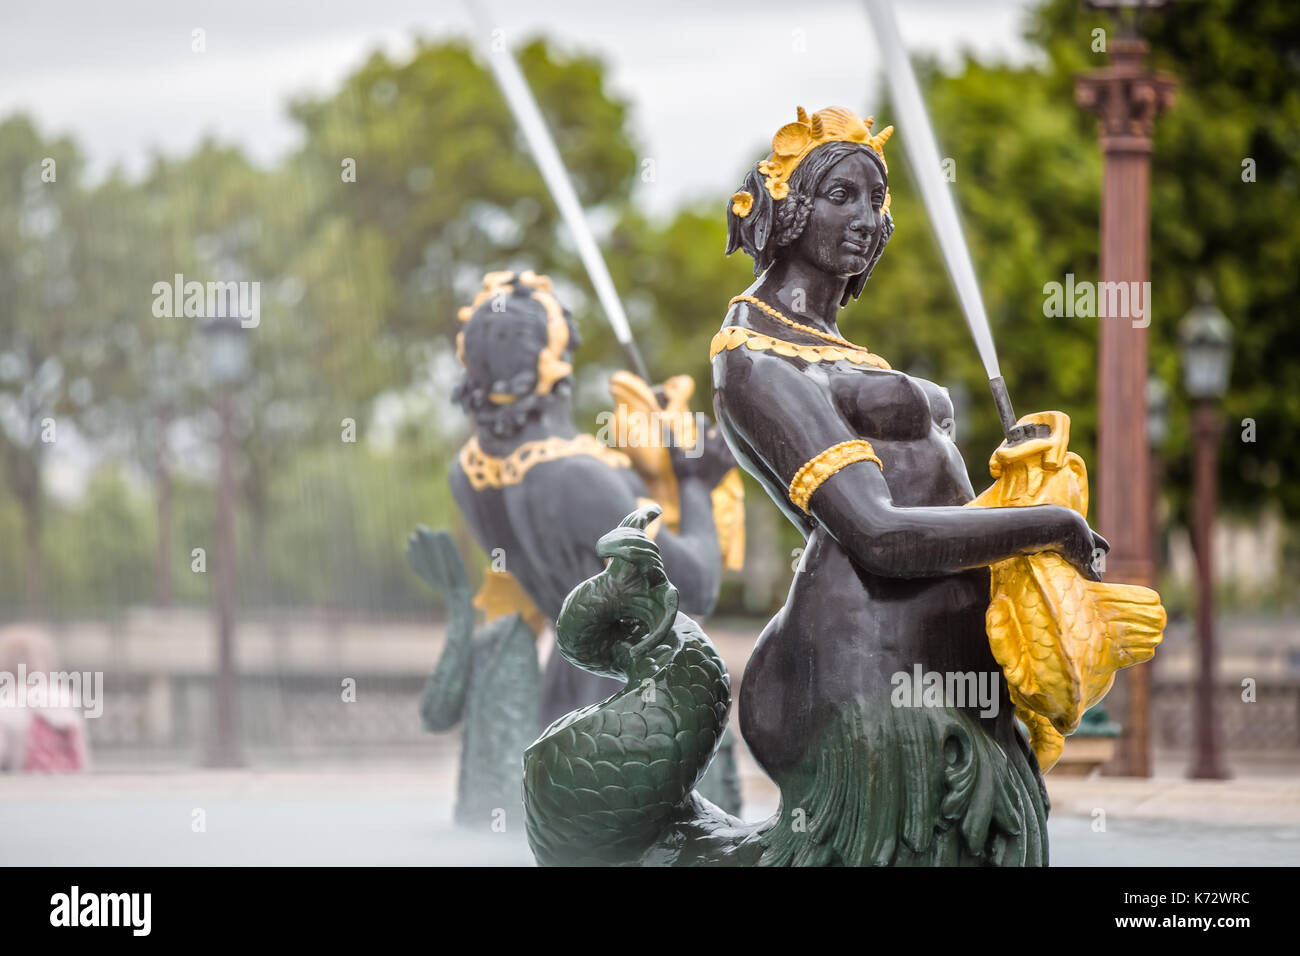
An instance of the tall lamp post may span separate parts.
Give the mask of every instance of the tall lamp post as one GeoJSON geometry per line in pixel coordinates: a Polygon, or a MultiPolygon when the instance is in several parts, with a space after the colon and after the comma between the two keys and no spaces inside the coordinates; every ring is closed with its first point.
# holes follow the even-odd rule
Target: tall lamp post
{"type": "MultiPolygon", "coordinates": [[[[1161,518],[1162,493],[1165,482],[1165,467],[1164,454],[1169,435],[1170,389],[1160,377],[1153,375],[1148,378],[1146,393],[1147,405],[1147,434],[1150,453],[1151,504],[1152,528],[1153,580],[1158,583],[1164,568],[1165,538],[1161,518]]],[[[1154,664],[1154,657],[1146,666],[1154,664]]]]}
{"type": "Polygon", "coordinates": [[[248,367],[248,348],[243,327],[236,318],[227,317],[210,320],[204,328],[209,374],[217,392],[216,404],[220,426],[217,496],[215,573],[215,608],[218,643],[217,676],[214,697],[214,722],[208,765],[215,767],[242,766],[234,653],[234,625],[236,578],[235,525],[235,460],[233,387],[245,377],[248,367]]]}
{"type": "MultiPolygon", "coordinates": [[[[1139,36],[1140,19],[1148,11],[1165,5],[1165,0],[1086,0],[1088,7],[1110,11],[1117,29],[1107,42],[1109,64],[1077,78],[1075,90],[1078,105],[1098,116],[1100,144],[1104,159],[1100,224],[1100,277],[1103,282],[1129,284],[1126,288],[1142,288],[1149,275],[1149,182],[1153,127],[1156,116],[1173,104],[1175,82],[1171,77],[1145,68],[1148,46],[1139,36]]],[[[1147,328],[1119,315],[1099,322],[1097,524],[1112,546],[1106,560],[1109,581],[1154,586],[1145,392],[1148,374],[1147,328]]],[[[1128,703],[1114,772],[1143,778],[1151,775],[1150,710],[1150,670],[1144,667],[1128,671],[1118,679],[1128,703]]]]}
{"type": "Polygon", "coordinates": [[[1197,571],[1198,606],[1197,611],[1198,675],[1194,712],[1195,758],[1188,775],[1195,779],[1225,779],[1229,776],[1223,764],[1214,705],[1214,673],[1215,669],[1213,541],[1212,535],[1217,502],[1217,456],[1223,425],[1218,406],[1226,390],[1230,375],[1232,340],[1231,327],[1221,311],[1213,304],[1213,295],[1208,285],[1201,285],[1200,302],[1189,311],[1180,324],[1183,376],[1186,390],[1194,403],[1193,418],[1194,498],[1192,528],[1197,571]]]}

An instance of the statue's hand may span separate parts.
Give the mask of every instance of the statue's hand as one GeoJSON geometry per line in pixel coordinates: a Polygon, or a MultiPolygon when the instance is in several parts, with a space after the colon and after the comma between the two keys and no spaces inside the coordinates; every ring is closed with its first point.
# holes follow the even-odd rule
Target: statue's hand
{"type": "Polygon", "coordinates": [[[464,565],[449,533],[443,530],[431,530],[421,525],[408,538],[407,558],[413,569],[433,588],[443,594],[450,603],[468,603],[472,598],[472,591],[464,565]]]}
{"type": "Polygon", "coordinates": [[[1059,553],[1088,580],[1100,581],[1101,558],[1109,551],[1110,547],[1106,539],[1091,529],[1084,517],[1071,510],[1067,509],[1071,519],[1059,553]]]}
{"type": "Polygon", "coordinates": [[[698,431],[695,448],[684,448],[674,443],[668,448],[674,472],[679,481],[695,479],[702,482],[712,490],[732,468],[736,466],[736,461],[717,426],[711,425],[698,431]]]}

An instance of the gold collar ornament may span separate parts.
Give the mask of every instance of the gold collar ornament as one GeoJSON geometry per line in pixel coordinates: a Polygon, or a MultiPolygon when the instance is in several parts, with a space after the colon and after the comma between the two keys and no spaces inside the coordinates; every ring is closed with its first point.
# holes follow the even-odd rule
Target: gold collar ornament
{"type": "Polygon", "coordinates": [[[743,294],[733,297],[728,303],[728,308],[739,302],[744,302],[752,305],[786,325],[803,333],[825,340],[845,349],[860,351],[867,351],[844,338],[808,325],[794,321],[772,306],[751,295],[743,294]]]}
{"type": "Polygon", "coordinates": [[[826,346],[816,346],[790,342],[739,326],[725,326],[715,335],[710,345],[710,361],[722,351],[743,346],[754,351],[771,350],[788,357],[798,357],[808,362],[833,362],[843,360],[856,364],[890,370],[891,366],[884,358],[841,337],[792,320],[773,307],[751,295],[737,295],[728,302],[728,308],[741,301],[754,306],[784,324],[807,335],[822,339],[833,344],[826,346]]]}
{"type": "MultiPolygon", "coordinates": [[[[806,156],[819,146],[831,142],[857,143],[871,148],[885,164],[883,148],[895,129],[890,125],[873,136],[870,131],[875,119],[870,116],[864,120],[845,107],[828,107],[809,116],[802,107],[797,107],[797,121],[782,126],[773,137],[771,156],[759,164],[758,170],[765,178],[764,185],[773,200],[783,200],[789,193],[788,180],[806,156]]],[[[732,195],[732,212],[740,218],[748,217],[753,205],[753,197],[746,190],[732,195]]],[[[887,188],[881,211],[889,211],[890,196],[887,188]]]]}
{"type": "Polygon", "coordinates": [[[854,347],[848,348],[834,345],[816,346],[790,342],[738,326],[729,326],[721,329],[711,340],[709,356],[711,362],[721,352],[743,347],[751,351],[772,351],[779,355],[798,358],[809,363],[830,363],[845,361],[855,365],[890,370],[891,366],[881,357],[864,349],[854,347]]]}
{"type": "MultiPolygon", "coordinates": [[[[499,296],[509,296],[517,286],[522,286],[530,290],[529,297],[541,304],[546,314],[547,330],[547,345],[538,353],[536,394],[543,395],[549,394],[555,383],[572,373],[572,365],[561,358],[569,343],[569,327],[562,308],[553,295],[551,278],[528,270],[517,275],[510,271],[494,271],[484,275],[481,288],[471,303],[458,311],[458,319],[463,324],[468,323],[483,304],[499,296]]],[[[456,336],[457,356],[462,366],[466,365],[464,353],[464,330],[456,336]]],[[[490,399],[496,404],[507,404],[514,401],[516,397],[494,393],[490,399]]]]}
{"type": "Polygon", "coordinates": [[[490,488],[498,489],[519,484],[531,468],[544,462],[581,455],[597,458],[610,467],[619,468],[631,468],[631,461],[628,456],[609,447],[592,435],[583,433],[571,438],[554,437],[523,443],[505,457],[490,456],[481,450],[476,436],[472,436],[459,453],[459,461],[474,491],[490,488]]]}

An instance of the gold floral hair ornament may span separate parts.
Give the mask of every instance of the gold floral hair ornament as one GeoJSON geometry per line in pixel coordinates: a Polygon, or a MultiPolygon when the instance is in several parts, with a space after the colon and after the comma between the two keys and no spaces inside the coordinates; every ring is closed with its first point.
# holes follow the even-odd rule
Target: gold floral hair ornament
{"type": "MultiPolygon", "coordinates": [[[[476,312],[487,302],[497,297],[510,295],[516,287],[528,288],[530,298],[542,305],[546,315],[547,343],[538,355],[536,394],[543,395],[549,394],[554,384],[572,373],[572,365],[561,358],[569,343],[570,333],[563,309],[552,294],[552,280],[548,277],[529,270],[518,274],[508,271],[497,271],[484,274],[482,287],[472,302],[458,311],[458,318],[462,324],[468,323],[476,312]]],[[[466,363],[464,353],[464,329],[457,334],[457,356],[463,367],[466,363]]],[[[495,395],[492,401],[502,403],[495,395]]]]}
{"type": "Polygon", "coordinates": [[[752,210],[754,199],[753,195],[747,191],[741,191],[733,194],[732,198],[731,211],[737,216],[741,218],[747,217],[752,210]]]}
{"type": "Polygon", "coordinates": [[[478,309],[487,301],[498,296],[510,294],[515,277],[514,273],[510,271],[493,271],[485,274],[482,281],[482,287],[470,304],[459,309],[458,318],[461,323],[467,323],[478,309]]]}
{"type": "MultiPolygon", "coordinates": [[[[861,118],[851,110],[841,107],[829,107],[813,114],[810,118],[802,107],[797,107],[797,120],[782,127],[773,138],[771,156],[759,164],[758,170],[765,178],[764,185],[774,201],[784,199],[789,193],[788,180],[805,157],[815,148],[829,142],[857,143],[870,147],[884,162],[883,147],[894,131],[894,126],[888,126],[875,135],[870,133],[875,117],[861,118]]],[[[887,189],[883,209],[888,210],[889,198],[887,189]]],[[[733,211],[742,218],[746,214],[734,209],[734,203],[737,197],[733,197],[733,211]]]]}

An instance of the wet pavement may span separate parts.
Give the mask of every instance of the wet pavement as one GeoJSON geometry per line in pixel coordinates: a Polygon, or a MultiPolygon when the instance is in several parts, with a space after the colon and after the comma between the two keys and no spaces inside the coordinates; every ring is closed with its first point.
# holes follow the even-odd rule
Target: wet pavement
{"type": "MultiPolygon", "coordinates": [[[[446,772],[336,771],[224,771],[0,779],[0,865],[319,865],[323,866],[532,865],[519,822],[507,820],[505,833],[470,834],[451,826],[450,780],[446,772]]],[[[1229,865],[1300,865],[1300,820],[1292,820],[1291,789],[1276,788],[1258,793],[1245,784],[1192,790],[1196,802],[1172,799],[1188,788],[1112,781],[1074,781],[1064,790],[1049,824],[1054,866],[1229,865]],[[1222,820],[1245,819],[1240,806],[1254,807],[1252,818],[1271,822],[1233,825],[1222,820]]],[[[761,819],[775,808],[771,793],[761,792],[747,804],[746,819],[761,819]]]]}

